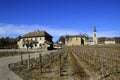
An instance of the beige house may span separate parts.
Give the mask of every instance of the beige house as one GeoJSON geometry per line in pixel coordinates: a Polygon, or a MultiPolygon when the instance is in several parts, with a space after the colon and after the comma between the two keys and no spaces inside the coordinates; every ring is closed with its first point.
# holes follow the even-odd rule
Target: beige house
{"type": "Polygon", "coordinates": [[[87,37],[83,35],[66,35],[65,40],[65,44],[66,46],[79,45],[86,45],[86,43],[87,37]]]}
{"type": "Polygon", "coordinates": [[[17,43],[19,48],[22,49],[29,49],[27,48],[38,49],[47,50],[52,48],[53,46],[52,36],[45,31],[41,31],[37,30],[39,31],[30,32],[26,34],[19,39],[17,43]]]}
{"type": "Polygon", "coordinates": [[[98,43],[97,34],[96,27],[94,27],[93,34],[93,38],[90,38],[88,39],[87,35],[82,34],[84,35],[67,35],[65,39],[65,45],[69,46],[76,45],[97,45],[98,43]]]}

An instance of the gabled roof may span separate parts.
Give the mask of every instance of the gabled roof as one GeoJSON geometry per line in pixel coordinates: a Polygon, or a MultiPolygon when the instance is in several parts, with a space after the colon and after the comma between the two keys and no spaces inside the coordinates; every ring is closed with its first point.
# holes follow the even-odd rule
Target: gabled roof
{"type": "Polygon", "coordinates": [[[45,31],[43,31],[37,30],[39,31],[30,32],[24,35],[23,38],[34,37],[53,37],[45,31]]]}
{"type": "Polygon", "coordinates": [[[89,38],[87,36],[83,35],[66,35],[66,38],[78,37],[85,38],[89,38]]]}

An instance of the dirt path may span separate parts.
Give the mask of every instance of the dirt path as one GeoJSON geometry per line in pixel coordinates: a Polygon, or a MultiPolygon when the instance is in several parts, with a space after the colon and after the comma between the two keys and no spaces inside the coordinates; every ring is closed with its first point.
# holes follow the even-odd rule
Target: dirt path
{"type": "Polygon", "coordinates": [[[65,57],[63,59],[63,63],[61,73],[61,80],[74,80],[74,78],[72,76],[71,70],[72,72],[71,67],[71,63],[69,52],[70,53],[69,49],[67,53],[65,53],[65,57]]]}
{"type": "MultiPolygon", "coordinates": [[[[88,80],[100,80],[101,76],[97,75],[96,73],[93,72],[90,72],[89,70],[87,70],[87,67],[85,66],[84,62],[83,62],[77,57],[77,55],[73,52],[73,50],[71,50],[72,52],[71,52],[72,54],[71,54],[74,57],[74,59],[76,59],[76,61],[77,63],[76,64],[79,65],[83,71],[84,70],[83,72],[85,72],[86,77],[88,80]],[[86,74],[87,74],[87,75],[86,74]],[[89,77],[88,76],[89,76],[89,77]],[[88,78],[87,77],[88,77],[88,78]]],[[[81,80],[82,80],[82,77],[81,80]]],[[[84,80],[85,80],[85,79],[84,80]]]]}
{"type": "Polygon", "coordinates": [[[63,67],[64,66],[62,70],[61,80],[88,80],[89,77],[85,71],[81,66],[78,61],[71,49],[70,48],[66,54],[66,58],[65,56],[64,61],[63,67]]]}
{"type": "Polygon", "coordinates": [[[76,56],[73,52],[71,48],[70,52],[69,56],[70,55],[71,64],[72,72],[72,76],[74,79],[75,80],[88,80],[89,76],[85,71],[84,69],[79,62],[77,57],[76,56]]]}

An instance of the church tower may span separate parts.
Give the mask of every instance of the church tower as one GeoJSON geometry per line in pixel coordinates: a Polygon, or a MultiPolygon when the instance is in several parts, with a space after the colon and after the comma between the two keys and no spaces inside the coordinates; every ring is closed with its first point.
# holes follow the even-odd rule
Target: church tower
{"type": "Polygon", "coordinates": [[[98,42],[97,39],[97,35],[96,28],[94,25],[93,36],[93,42],[95,46],[98,42]]]}

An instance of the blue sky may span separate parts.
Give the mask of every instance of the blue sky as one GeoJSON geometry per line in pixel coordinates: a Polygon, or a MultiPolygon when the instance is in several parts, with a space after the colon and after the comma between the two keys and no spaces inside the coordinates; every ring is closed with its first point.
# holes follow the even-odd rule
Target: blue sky
{"type": "Polygon", "coordinates": [[[44,30],[51,34],[54,38],[53,37],[53,41],[56,41],[59,36],[69,34],[73,34],[86,33],[90,36],[92,36],[94,25],[96,26],[98,34],[98,37],[111,37],[120,36],[120,0],[0,0],[0,37],[10,36],[11,37],[17,37],[17,36],[26,34],[28,32],[38,30],[44,30]]]}

